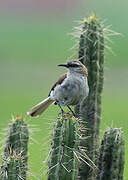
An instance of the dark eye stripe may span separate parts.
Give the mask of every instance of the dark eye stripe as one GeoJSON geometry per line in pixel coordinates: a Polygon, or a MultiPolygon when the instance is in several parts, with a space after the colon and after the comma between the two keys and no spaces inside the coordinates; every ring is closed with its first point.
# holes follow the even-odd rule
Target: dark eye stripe
{"type": "Polygon", "coordinates": [[[79,67],[79,65],[77,64],[71,64],[71,63],[67,65],[70,67],[79,67]]]}

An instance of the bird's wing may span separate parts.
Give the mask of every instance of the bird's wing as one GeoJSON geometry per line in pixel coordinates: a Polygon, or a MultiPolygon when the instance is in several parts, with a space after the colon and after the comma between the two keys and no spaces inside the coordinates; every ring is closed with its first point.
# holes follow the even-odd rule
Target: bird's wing
{"type": "Polygon", "coordinates": [[[62,75],[58,80],[52,87],[50,91],[48,96],[50,96],[51,91],[53,91],[56,86],[60,84],[62,84],[62,82],[63,82],[66,77],[67,79],[67,73],[66,73],[62,75]]]}

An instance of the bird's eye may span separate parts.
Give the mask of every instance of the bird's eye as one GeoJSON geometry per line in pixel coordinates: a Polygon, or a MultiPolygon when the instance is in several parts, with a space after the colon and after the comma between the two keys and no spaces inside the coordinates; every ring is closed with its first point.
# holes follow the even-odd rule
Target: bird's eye
{"type": "Polygon", "coordinates": [[[79,67],[79,65],[77,64],[73,64],[73,67],[79,67]]]}

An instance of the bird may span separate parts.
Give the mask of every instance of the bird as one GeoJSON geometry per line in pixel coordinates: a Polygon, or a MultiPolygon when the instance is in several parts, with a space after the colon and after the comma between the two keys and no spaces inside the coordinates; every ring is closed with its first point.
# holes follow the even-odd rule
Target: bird
{"type": "Polygon", "coordinates": [[[62,108],[62,106],[66,106],[73,112],[70,106],[74,106],[82,103],[83,100],[87,97],[89,92],[88,81],[88,72],[86,67],[78,60],[71,60],[64,64],[59,64],[58,66],[67,68],[68,69],[67,73],[63,74],[58,80],[52,87],[47,98],[42,101],[27,112],[27,116],[28,115],[32,117],[37,117],[41,115],[52,103],[57,104],[60,108],[62,113],[64,112],[62,108]]]}

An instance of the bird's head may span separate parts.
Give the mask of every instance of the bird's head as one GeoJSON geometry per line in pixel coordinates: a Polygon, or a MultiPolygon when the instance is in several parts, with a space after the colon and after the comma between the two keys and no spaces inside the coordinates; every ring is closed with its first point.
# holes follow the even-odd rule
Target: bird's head
{"type": "Polygon", "coordinates": [[[87,75],[86,76],[88,75],[87,68],[78,60],[73,60],[71,61],[70,61],[65,64],[60,64],[57,66],[62,66],[68,68],[70,73],[79,73],[83,75],[87,75]]]}

